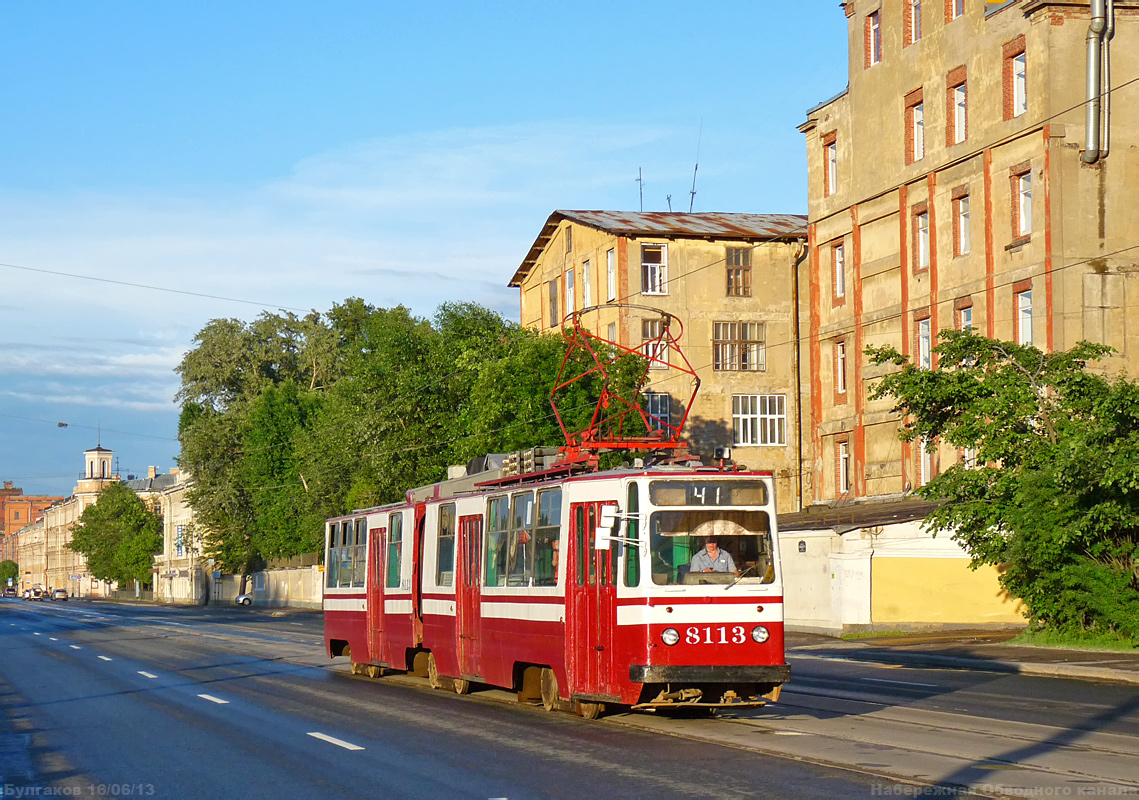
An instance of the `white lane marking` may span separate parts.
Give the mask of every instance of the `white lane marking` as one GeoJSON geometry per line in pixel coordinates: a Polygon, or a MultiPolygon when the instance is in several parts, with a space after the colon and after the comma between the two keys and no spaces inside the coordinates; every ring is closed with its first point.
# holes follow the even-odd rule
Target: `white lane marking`
{"type": "Polygon", "coordinates": [[[923,683],[910,681],[904,681],[867,677],[865,677],[860,679],[866,681],[907,686],[914,686],[934,688],[942,688],[936,684],[923,683]]]}
{"type": "Polygon", "coordinates": [[[807,736],[814,735],[809,733],[796,731],[790,731],[778,730],[776,731],[772,731],[773,735],[790,736],[807,736]]]}
{"type": "Polygon", "coordinates": [[[147,678],[153,679],[157,679],[157,676],[148,672],[144,671],[138,671],[137,675],[139,674],[147,678]]]}
{"type": "Polygon", "coordinates": [[[327,735],[319,732],[307,732],[309,736],[328,742],[346,749],[356,751],[365,749],[365,748],[327,735]]]}
{"type": "Polygon", "coordinates": [[[112,659],[108,657],[101,655],[97,657],[101,660],[108,661],[108,662],[113,660],[112,659]]]}
{"type": "Polygon", "coordinates": [[[42,634],[39,632],[33,632],[33,635],[37,636],[41,636],[42,634]]]}
{"type": "Polygon", "coordinates": [[[49,640],[55,642],[53,641],[58,641],[58,638],[54,637],[49,637],[49,640]]]}
{"type": "Polygon", "coordinates": [[[229,704],[229,701],[224,700],[213,696],[208,694],[198,694],[197,696],[200,698],[205,699],[218,704],[229,704]]]}
{"type": "Polygon", "coordinates": [[[73,645],[70,645],[71,649],[75,649],[78,650],[83,649],[79,646],[73,645]]]}

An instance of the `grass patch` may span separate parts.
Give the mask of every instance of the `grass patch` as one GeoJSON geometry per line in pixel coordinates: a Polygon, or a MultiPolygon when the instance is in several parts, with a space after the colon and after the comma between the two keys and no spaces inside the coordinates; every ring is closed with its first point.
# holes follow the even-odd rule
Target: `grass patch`
{"type": "Polygon", "coordinates": [[[910,631],[893,630],[891,631],[867,631],[852,633],[842,634],[839,638],[843,640],[851,640],[872,639],[898,637],[913,635],[914,632],[910,631]]]}
{"type": "Polygon", "coordinates": [[[1096,632],[1068,632],[1039,628],[1035,629],[1029,628],[1008,642],[1009,644],[1074,649],[1121,651],[1134,651],[1139,649],[1139,643],[1120,634],[1096,632]]]}

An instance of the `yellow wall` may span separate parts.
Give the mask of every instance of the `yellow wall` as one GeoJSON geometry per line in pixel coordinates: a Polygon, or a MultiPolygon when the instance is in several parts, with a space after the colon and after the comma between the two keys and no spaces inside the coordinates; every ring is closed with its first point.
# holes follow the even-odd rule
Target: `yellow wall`
{"type": "Polygon", "coordinates": [[[970,571],[968,559],[932,558],[875,558],[872,564],[871,619],[874,624],[889,623],[952,623],[964,624],[1025,623],[1021,604],[1007,596],[999,585],[995,568],[985,566],[970,571]]]}

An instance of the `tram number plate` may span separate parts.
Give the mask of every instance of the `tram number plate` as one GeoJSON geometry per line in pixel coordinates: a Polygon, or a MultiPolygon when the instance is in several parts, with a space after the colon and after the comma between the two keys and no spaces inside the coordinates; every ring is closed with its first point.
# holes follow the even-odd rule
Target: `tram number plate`
{"type": "Polygon", "coordinates": [[[708,626],[702,627],[692,626],[685,629],[685,644],[744,644],[747,639],[744,626],[736,626],[708,626]]]}

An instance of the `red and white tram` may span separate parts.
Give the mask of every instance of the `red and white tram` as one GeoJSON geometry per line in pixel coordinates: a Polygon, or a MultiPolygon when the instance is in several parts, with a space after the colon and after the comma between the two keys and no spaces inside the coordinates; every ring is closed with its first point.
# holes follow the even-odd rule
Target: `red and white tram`
{"type": "Polygon", "coordinates": [[[350,656],[355,671],[405,670],[430,677],[432,685],[465,693],[473,683],[514,689],[521,699],[594,717],[608,704],[639,709],[760,705],[791,677],[784,655],[782,584],[771,473],[704,467],[664,466],[575,474],[551,471],[503,477],[499,469],[410,491],[405,503],[364,510],[329,520],[326,527],[325,636],[329,657],[350,656]],[[702,571],[692,561],[711,539],[731,557],[729,571],[702,571]]]}

